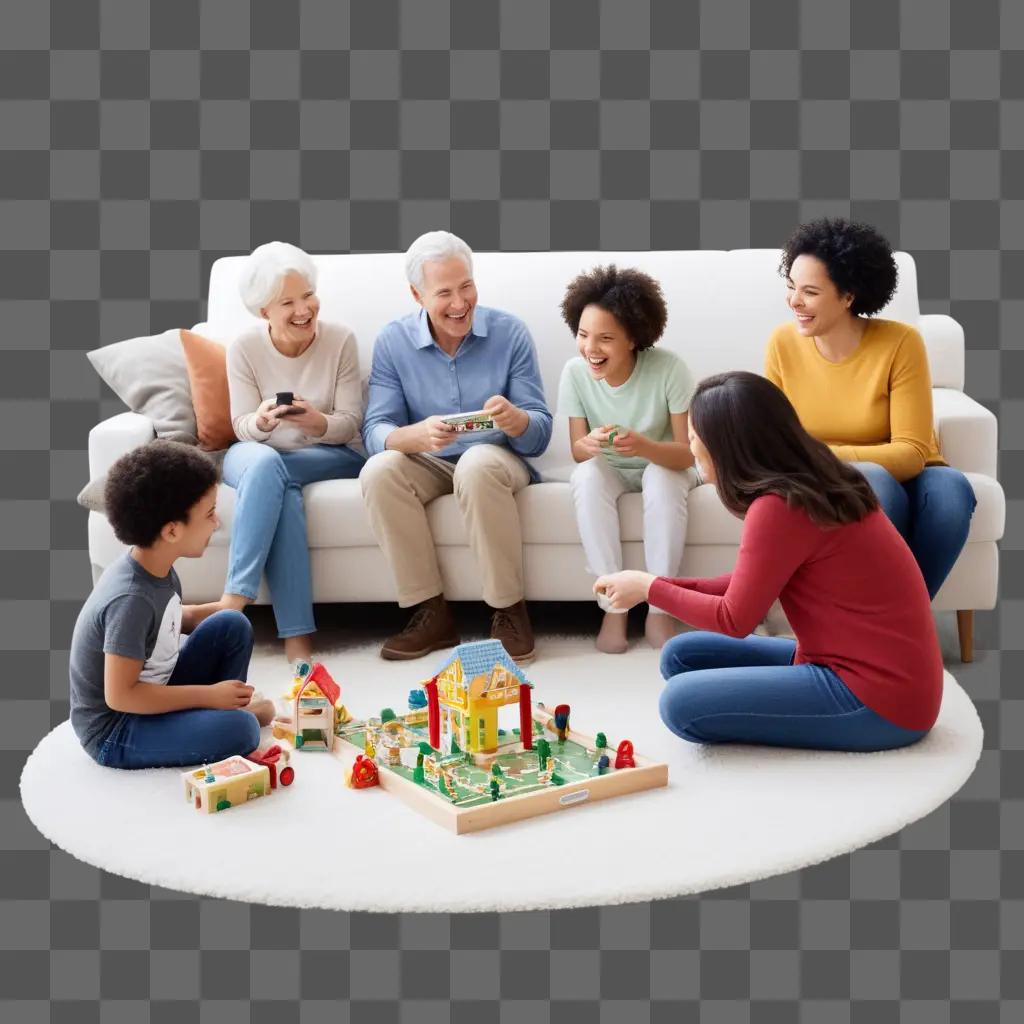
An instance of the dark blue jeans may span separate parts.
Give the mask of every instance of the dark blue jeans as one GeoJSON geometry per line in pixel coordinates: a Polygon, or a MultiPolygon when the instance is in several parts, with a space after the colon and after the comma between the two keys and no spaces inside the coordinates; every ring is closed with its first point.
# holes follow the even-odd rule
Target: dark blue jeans
{"type": "Polygon", "coordinates": [[[867,462],[850,463],[867,478],[885,513],[909,546],[922,572],[930,598],[934,598],[956,561],[966,541],[971,518],[977,502],[971,484],[961,471],[945,466],[929,466],[911,480],[901,483],[880,464],[867,462]]]}
{"type": "Polygon", "coordinates": [[[733,742],[804,748],[855,751],[876,751],[908,746],[923,737],[928,730],[910,730],[894,725],[864,705],[830,668],[813,664],[793,665],[796,643],[790,638],[749,636],[740,640],[711,632],[694,632],[677,635],[663,646],[660,671],[667,682],[660,699],[660,716],[671,731],[690,742],[711,743],[733,742]]]}
{"type": "MultiPolygon", "coordinates": [[[[157,714],[123,714],[102,745],[97,761],[102,765],[127,769],[192,765],[219,761],[231,755],[246,754],[256,749],[260,740],[260,726],[254,714],[246,709],[221,709],[196,708],[157,714]]],[[[245,615],[238,611],[224,610],[208,617],[187,637],[181,647],[177,663],[167,685],[205,685],[228,679],[246,680],[253,643],[252,627],[245,615]]]]}

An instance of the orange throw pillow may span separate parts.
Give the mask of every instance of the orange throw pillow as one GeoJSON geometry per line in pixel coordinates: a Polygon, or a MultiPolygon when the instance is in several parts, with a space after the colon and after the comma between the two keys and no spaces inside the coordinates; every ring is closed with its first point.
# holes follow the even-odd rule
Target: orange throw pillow
{"type": "Polygon", "coordinates": [[[206,451],[218,451],[228,448],[236,439],[231,421],[226,361],[226,349],[218,343],[183,328],[179,333],[189,378],[193,405],[196,417],[199,446],[206,451]]]}

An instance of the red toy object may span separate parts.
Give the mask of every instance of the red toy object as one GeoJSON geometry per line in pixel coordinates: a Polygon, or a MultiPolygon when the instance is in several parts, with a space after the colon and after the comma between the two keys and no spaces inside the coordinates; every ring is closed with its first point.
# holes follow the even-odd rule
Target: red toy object
{"type": "Polygon", "coordinates": [[[341,688],[322,663],[316,661],[306,681],[313,681],[331,704],[336,704],[340,697],[341,688]]]}
{"type": "Polygon", "coordinates": [[[614,764],[615,769],[630,768],[635,768],[634,752],[633,743],[629,740],[622,740],[617,747],[616,756],[614,764]]]}
{"type": "Polygon", "coordinates": [[[356,789],[368,788],[379,784],[379,773],[376,763],[371,759],[359,753],[356,757],[351,769],[350,786],[356,789]]]}
{"type": "Polygon", "coordinates": [[[264,750],[257,750],[247,755],[247,759],[255,763],[266,766],[269,770],[271,790],[277,789],[278,780],[282,786],[289,786],[294,780],[294,770],[288,763],[289,755],[283,748],[276,744],[264,750]],[[284,763],[278,772],[278,762],[283,759],[284,763]]]}

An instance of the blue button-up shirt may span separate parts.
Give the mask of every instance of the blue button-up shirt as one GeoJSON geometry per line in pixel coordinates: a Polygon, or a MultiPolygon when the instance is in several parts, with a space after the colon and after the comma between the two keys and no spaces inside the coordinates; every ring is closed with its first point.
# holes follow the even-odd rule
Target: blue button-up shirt
{"type": "Polygon", "coordinates": [[[388,324],[375,341],[369,383],[368,405],[363,422],[363,442],[370,456],[384,450],[386,438],[394,429],[419,422],[431,415],[446,415],[479,410],[493,395],[501,395],[529,415],[529,426],[521,436],[513,438],[498,430],[456,434],[457,440],[434,454],[454,460],[474,443],[504,444],[520,456],[539,456],[549,444],[553,420],[545,402],[535,347],[526,325],[519,318],[499,310],[476,306],[470,333],[464,338],[454,356],[448,356],[432,337],[424,309],[388,324]]]}

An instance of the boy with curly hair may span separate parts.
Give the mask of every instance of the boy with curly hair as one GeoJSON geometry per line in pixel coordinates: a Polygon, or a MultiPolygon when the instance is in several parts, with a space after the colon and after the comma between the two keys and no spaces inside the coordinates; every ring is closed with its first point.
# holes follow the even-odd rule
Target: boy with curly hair
{"type": "MultiPolygon", "coordinates": [[[[579,356],[566,363],[559,386],[559,413],[568,416],[572,457],[578,464],[571,481],[579,532],[590,572],[600,577],[623,569],[617,501],[623,493],[639,490],[643,494],[644,550],[647,570],[657,576],[678,577],[686,536],[688,491],[698,482],[688,442],[688,408],[696,384],[685,362],[670,351],[653,348],[666,327],[667,308],[659,283],[642,271],[609,265],[581,274],[569,285],[560,310],[576,340],[579,356]]],[[[627,616],[600,595],[597,599],[605,614],[595,645],[605,653],[625,652],[627,616]]],[[[649,643],[658,650],[677,631],[676,619],[651,606],[644,629],[649,643]]]]}
{"type": "Polygon", "coordinates": [[[261,725],[268,724],[274,711],[271,701],[253,700],[253,688],[245,683],[253,642],[252,626],[241,612],[218,609],[217,605],[189,606],[181,604],[182,585],[172,565],[181,557],[200,557],[219,523],[216,513],[218,469],[196,449],[172,441],[154,441],[122,456],[109,471],[105,492],[106,512],[117,539],[131,547],[106,568],[80,612],[72,637],[70,656],[71,725],[87,753],[101,765],[122,768],[167,767],[211,762],[258,748],[261,725]]]}

